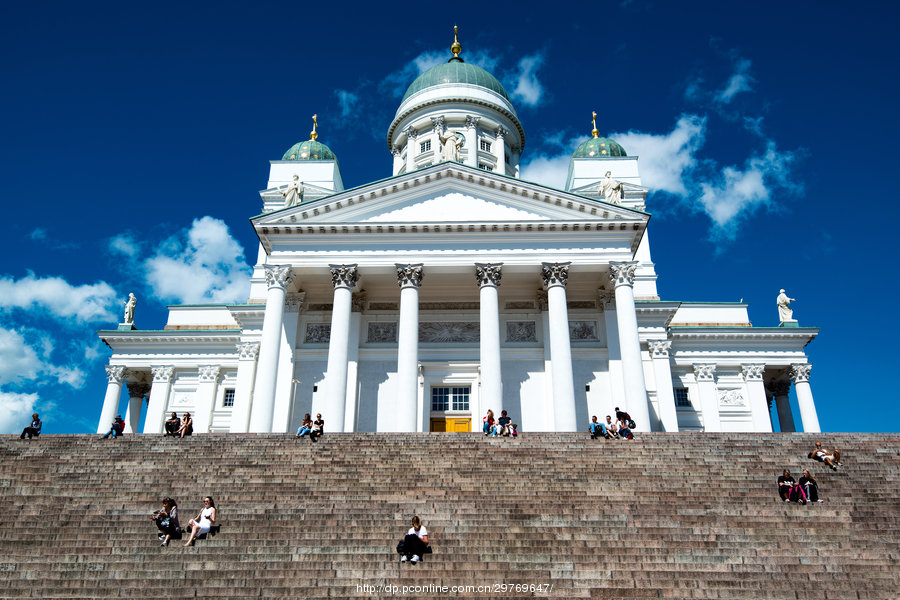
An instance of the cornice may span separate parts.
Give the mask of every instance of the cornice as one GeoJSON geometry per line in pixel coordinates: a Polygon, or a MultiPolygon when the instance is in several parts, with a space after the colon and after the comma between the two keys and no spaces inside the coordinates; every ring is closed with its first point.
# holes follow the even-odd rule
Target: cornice
{"type": "Polygon", "coordinates": [[[205,342],[237,343],[240,339],[242,333],[241,329],[230,329],[228,330],[138,330],[130,332],[121,332],[114,330],[100,330],[96,332],[103,342],[111,347],[110,343],[123,344],[167,343],[172,341],[185,342],[205,342]]]}
{"type": "Polygon", "coordinates": [[[696,327],[672,326],[668,330],[673,339],[680,340],[740,340],[750,338],[761,340],[805,340],[807,344],[817,336],[820,328],[791,328],[769,327],[734,327],[730,326],[710,327],[696,327]]]}

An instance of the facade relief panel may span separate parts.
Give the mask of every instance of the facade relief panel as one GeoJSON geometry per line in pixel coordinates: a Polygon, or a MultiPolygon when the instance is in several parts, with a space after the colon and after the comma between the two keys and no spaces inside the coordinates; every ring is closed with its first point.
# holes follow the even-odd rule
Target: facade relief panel
{"type": "Polygon", "coordinates": [[[478,343],[480,340],[480,322],[466,322],[454,321],[452,322],[424,322],[420,324],[419,331],[419,342],[428,343],[478,343]]]}
{"type": "Polygon", "coordinates": [[[508,321],[506,324],[506,342],[518,343],[525,342],[537,342],[536,329],[536,321],[508,321]]]}
{"type": "Polygon", "coordinates": [[[367,343],[397,343],[398,327],[398,322],[369,322],[367,330],[367,343]]]}
{"type": "Polygon", "coordinates": [[[330,338],[331,324],[329,323],[308,323],[306,326],[306,330],[304,339],[304,343],[329,343],[330,338]]]}

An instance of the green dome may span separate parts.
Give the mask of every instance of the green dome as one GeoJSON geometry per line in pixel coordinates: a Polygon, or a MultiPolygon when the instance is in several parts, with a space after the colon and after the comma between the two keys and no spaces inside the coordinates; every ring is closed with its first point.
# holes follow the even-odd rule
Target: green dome
{"type": "Polygon", "coordinates": [[[336,160],[335,155],[329,147],[315,140],[311,139],[295,144],[284,153],[282,160],[299,161],[322,160],[336,160]]]}
{"type": "Polygon", "coordinates": [[[511,101],[506,91],[497,79],[487,71],[477,66],[465,63],[460,58],[452,58],[449,62],[437,65],[428,70],[415,79],[409,87],[403,97],[403,102],[415,93],[427,88],[444,84],[452,84],[456,83],[474,85],[493,91],[508,101],[511,101]]]}
{"type": "Polygon", "coordinates": [[[605,137],[594,137],[578,146],[572,156],[574,158],[592,158],[621,157],[628,156],[623,147],[613,140],[605,137]]]}

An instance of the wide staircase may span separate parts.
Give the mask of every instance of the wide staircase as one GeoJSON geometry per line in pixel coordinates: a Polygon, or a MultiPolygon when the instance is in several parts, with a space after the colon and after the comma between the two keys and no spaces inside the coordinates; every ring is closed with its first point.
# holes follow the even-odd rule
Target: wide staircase
{"type": "Polygon", "coordinates": [[[638,434],[634,441],[591,440],[587,434],[524,433],[517,439],[486,438],[480,434],[331,434],[314,443],[284,435],[199,435],[182,440],[142,435],[100,441],[93,435],[46,435],[31,441],[0,435],[0,598],[364,598],[368,597],[563,598],[900,598],[900,459],[900,436],[892,434],[638,434]],[[179,541],[161,548],[149,515],[167,495],[178,500],[182,525],[199,512],[203,495],[214,496],[222,531],[185,549],[179,541]],[[805,467],[817,477],[823,503],[803,506],[780,502],[774,481],[786,467],[798,478],[805,467]],[[420,565],[400,564],[394,548],[417,513],[428,528],[434,550],[420,565]],[[816,439],[843,451],[843,467],[836,473],[805,457],[816,439]]]}

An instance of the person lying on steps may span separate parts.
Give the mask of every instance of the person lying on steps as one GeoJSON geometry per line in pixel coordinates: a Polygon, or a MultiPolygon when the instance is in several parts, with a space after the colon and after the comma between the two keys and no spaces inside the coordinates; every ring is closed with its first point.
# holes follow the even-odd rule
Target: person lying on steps
{"type": "Polygon", "coordinates": [[[837,467],[841,466],[839,450],[829,451],[823,448],[820,441],[815,443],[815,448],[808,456],[808,457],[818,461],[826,463],[833,471],[837,471],[837,467]]]}

